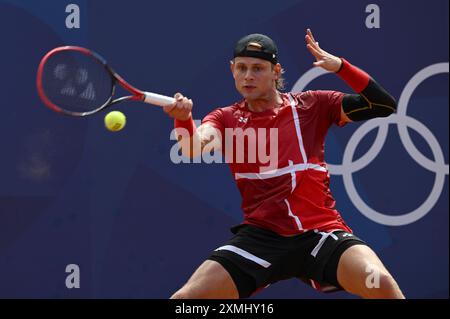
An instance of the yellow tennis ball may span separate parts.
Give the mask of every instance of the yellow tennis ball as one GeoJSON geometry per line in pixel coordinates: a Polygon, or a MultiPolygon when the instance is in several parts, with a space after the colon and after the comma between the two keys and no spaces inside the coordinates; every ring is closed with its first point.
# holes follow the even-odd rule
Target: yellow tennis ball
{"type": "Polygon", "coordinates": [[[108,130],[113,131],[117,131],[122,130],[126,123],[126,118],[125,116],[122,112],[118,111],[113,111],[108,113],[105,117],[105,125],[108,130]]]}

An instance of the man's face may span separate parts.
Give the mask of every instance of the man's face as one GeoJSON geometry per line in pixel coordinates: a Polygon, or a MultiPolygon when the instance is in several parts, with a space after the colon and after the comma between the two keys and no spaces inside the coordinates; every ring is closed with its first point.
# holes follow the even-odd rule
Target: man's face
{"type": "Polygon", "coordinates": [[[272,93],[275,88],[275,81],[278,77],[279,72],[278,69],[282,69],[280,65],[273,66],[270,62],[262,59],[250,57],[236,57],[231,65],[231,69],[235,80],[235,85],[237,89],[244,98],[248,100],[266,99],[272,93]]]}

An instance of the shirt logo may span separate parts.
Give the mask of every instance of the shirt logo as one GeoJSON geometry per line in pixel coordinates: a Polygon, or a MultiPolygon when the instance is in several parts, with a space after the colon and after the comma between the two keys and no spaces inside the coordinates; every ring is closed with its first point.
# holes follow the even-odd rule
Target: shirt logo
{"type": "Polygon", "coordinates": [[[350,237],[354,235],[349,233],[344,233],[342,237],[350,237]]]}
{"type": "Polygon", "coordinates": [[[247,123],[248,119],[249,118],[245,118],[241,116],[242,117],[239,117],[238,121],[241,123],[245,123],[243,124],[247,123]]]}

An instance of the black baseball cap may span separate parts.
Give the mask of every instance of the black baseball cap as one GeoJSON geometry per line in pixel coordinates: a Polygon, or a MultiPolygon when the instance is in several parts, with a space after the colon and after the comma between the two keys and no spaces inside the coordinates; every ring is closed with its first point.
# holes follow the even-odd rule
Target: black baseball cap
{"type": "Polygon", "coordinates": [[[278,50],[276,45],[274,41],[269,37],[265,35],[261,34],[249,34],[238,41],[235,47],[234,52],[234,57],[253,57],[258,58],[269,61],[273,64],[278,64],[278,50]]]}

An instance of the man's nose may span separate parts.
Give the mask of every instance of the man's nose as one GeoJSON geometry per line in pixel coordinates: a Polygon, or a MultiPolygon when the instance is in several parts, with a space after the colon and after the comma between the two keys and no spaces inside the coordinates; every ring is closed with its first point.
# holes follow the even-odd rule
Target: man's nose
{"type": "Polygon", "coordinates": [[[249,80],[253,79],[253,74],[251,70],[247,70],[245,73],[245,80],[249,80]]]}

